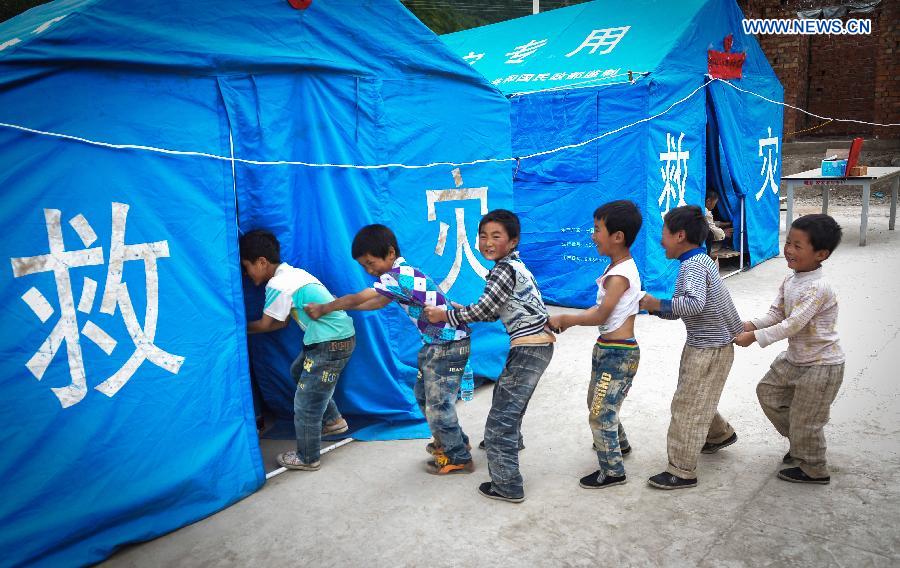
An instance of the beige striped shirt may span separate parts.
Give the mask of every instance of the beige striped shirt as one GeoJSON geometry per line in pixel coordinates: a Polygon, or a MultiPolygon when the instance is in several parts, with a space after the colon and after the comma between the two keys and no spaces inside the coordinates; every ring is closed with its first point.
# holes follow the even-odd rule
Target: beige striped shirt
{"type": "Polygon", "coordinates": [[[764,317],[751,320],[757,329],[754,333],[758,343],[763,347],[788,338],[787,359],[790,363],[800,366],[841,364],[845,361],[836,329],[838,306],[835,293],[825,279],[821,267],[811,272],[796,272],[784,279],[775,302],[764,317]]]}

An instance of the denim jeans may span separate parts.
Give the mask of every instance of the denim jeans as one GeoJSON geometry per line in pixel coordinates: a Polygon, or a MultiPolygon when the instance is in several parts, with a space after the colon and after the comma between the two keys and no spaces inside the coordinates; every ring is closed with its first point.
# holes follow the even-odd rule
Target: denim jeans
{"type": "Polygon", "coordinates": [[[438,344],[423,345],[418,354],[418,374],[414,389],[415,398],[427,421],[436,445],[441,447],[451,463],[463,463],[472,459],[469,451],[466,447],[470,441],[459,424],[455,406],[462,375],[470,354],[471,340],[467,338],[461,340],[438,344]]]}
{"type": "Polygon", "coordinates": [[[593,349],[591,380],[587,395],[587,403],[589,411],[589,423],[593,438],[593,446],[597,454],[600,469],[604,477],[610,476],[619,477],[626,475],[621,452],[621,447],[628,447],[627,439],[619,418],[620,408],[630,388],[638,367],[640,356],[640,349],[624,349],[605,347],[596,344],[593,349]]]}
{"type": "Polygon", "coordinates": [[[338,378],[348,361],[355,346],[355,336],[344,340],[323,342],[304,346],[303,350],[291,367],[291,375],[298,382],[294,403],[294,419],[297,442],[297,454],[304,463],[310,464],[319,460],[320,456],[322,426],[326,422],[332,422],[341,416],[332,398],[338,378]]]}
{"type": "Polygon", "coordinates": [[[488,415],[485,430],[485,444],[493,491],[507,497],[516,498],[524,496],[523,479],[519,471],[518,448],[521,435],[521,425],[525,410],[539,380],[549,364],[554,350],[552,345],[524,345],[510,348],[504,368],[495,386],[491,408],[488,415]]]}

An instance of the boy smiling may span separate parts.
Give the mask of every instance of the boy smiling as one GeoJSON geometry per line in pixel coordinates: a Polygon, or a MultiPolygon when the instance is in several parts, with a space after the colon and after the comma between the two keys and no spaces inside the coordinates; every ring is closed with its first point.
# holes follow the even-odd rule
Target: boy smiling
{"type": "Polygon", "coordinates": [[[762,348],[787,337],[788,349],[779,354],[757,387],[757,394],[764,412],[778,432],[789,439],[790,449],[783,459],[784,464],[799,462],[798,466],[782,469],[777,476],[783,480],[799,483],[826,484],[830,482],[825,456],[826,446],[823,430],[828,421],[830,408],[842,383],[844,368],[844,358],[835,328],[838,311],[836,295],[825,279],[821,266],[839,244],[843,230],[830,216],[819,214],[802,216],[793,222],[785,241],[784,255],[788,265],[794,272],[783,281],[774,304],[764,316],[744,323],[744,331],[735,340],[735,344],[746,347],[757,341],[762,348]]]}
{"type": "Polygon", "coordinates": [[[516,248],[519,242],[520,228],[518,217],[510,211],[499,209],[490,212],[481,219],[479,226],[479,250],[485,258],[496,263],[488,275],[484,293],[476,303],[465,307],[425,307],[425,314],[432,323],[447,322],[453,325],[501,320],[510,338],[510,349],[503,371],[495,384],[492,403],[485,427],[485,443],[491,481],[480,484],[478,491],[483,497],[517,503],[524,500],[523,479],[519,471],[518,455],[522,419],[530,399],[553,354],[554,336],[544,330],[549,318],[535,279],[519,258],[516,248]]]}

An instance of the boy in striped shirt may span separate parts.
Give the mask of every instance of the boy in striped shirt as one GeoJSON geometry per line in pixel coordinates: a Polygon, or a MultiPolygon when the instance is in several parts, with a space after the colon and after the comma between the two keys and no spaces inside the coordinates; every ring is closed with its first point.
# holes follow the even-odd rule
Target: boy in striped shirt
{"type": "Polygon", "coordinates": [[[664,218],[662,244],[667,257],[681,261],[672,300],[660,300],[648,294],[641,299],[640,306],[664,319],[682,319],[686,327],[687,337],[680,361],[678,384],[671,405],[671,419],[667,435],[668,465],[667,470],[648,479],[650,486],[662,489],[675,489],[695,487],[697,483],[696,469],[699,453],[713,453],[736,442],[737,436],[733,429],[717,411],[717,405],[733,362],[734,352],[733,340],[743,329],[743,323],[720,276],[715,262],[706,254],[703,245],[709,231],[703,211],[698,206],[683,206],[670,210],[664,218]]]}

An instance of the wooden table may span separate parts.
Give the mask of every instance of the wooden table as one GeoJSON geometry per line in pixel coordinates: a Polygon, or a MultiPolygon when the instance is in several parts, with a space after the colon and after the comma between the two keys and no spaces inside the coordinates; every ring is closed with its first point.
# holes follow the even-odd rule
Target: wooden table
{"type": "Polygon", "coordinates": [[[819,168],[780,178],[787,184],[787,195],[786,230],[790,227],[793,217],[793,210],[794,188],[800,185],[809,185],[822,186],[823,192],[823,198],[822,213],[827,214],[829,198],[829,187],[841,185],[862,186],[862,209],[861,213],[859,246],[865,246],[871,185],[876,182],[892,180],[891,187],[891,199],[889,229],[894,231],[898,196],[898,188],[900,188],[900,168],[890,167],[869,167],[866,176],[854,177],[823,177],[819,168]]]}

